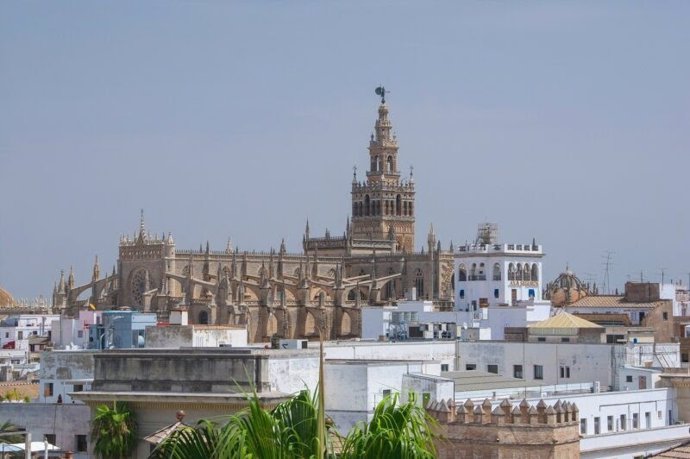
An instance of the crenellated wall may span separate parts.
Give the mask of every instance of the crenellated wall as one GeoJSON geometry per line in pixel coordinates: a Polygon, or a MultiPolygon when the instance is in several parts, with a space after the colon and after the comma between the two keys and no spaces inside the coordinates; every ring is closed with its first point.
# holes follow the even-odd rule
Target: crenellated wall
{"type": "Polygon", "coordinates": [[[426,411],[438,421],[437,457],[441,459],[460,458],[485,458],[538,459],[557,458],[562,459],[579,458],[579,410],[575,404],[559,401],[552,405],[548,405],[542,400],[536,405],[531,405],[525,400],[515,406],[507,398],[496,407],[488,398],[481,404],[476,405],[469,398],[462,406],[456,406],[454,400],[429,403],[426,411]]]}

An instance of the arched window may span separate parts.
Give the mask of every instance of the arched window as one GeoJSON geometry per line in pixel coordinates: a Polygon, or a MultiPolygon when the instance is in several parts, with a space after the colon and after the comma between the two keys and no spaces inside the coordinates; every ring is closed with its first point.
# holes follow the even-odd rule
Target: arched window
{"type": "Polygon", "coordinates": [[[278,323],[277,319],[273,313],[270,313],[267,321],[266,332],[266,336],[270,338],[271,337],[278,332],[278,323]]]}
{"type": "Polygon", "coordinates": [[[389,202],[387,199],[384,204],[384,215],[388,215],[389,213],[389,202]]]}
{"type": "Polygon", "coordinates": [[[356,202],[353,202],[352,209],[352,215],[356,217],[357,215],[358,206],[356,202]]]}
{"type": "Polygon", "coordinates": [[[209,320],[208,316],[208,312],[204,310],[201,310],[198,316],[198,324],[205,325],[207,325],[209,320]]]}
{"type": "Polygon", "coordinates": [[[536,263],[535,262],[532,266],[531,271],[531,280],[534,281],[538,281],[539,279],[538,267],[536,263]]]}
{"type": "Polygon", "coordinates": [[[424,282],[423,273],[421,269],[417,269],[415,280],[415,286],[418,298],[422,298],[424,295],[424,282]]]}
{"type": "Polygon", "coordinates": [[[516,279],[519,280],[523,280],[523,269],[522,264],[518,263],[517,266],[516,279]]]}
{"type": "Polygon", "coordinates": [[[363,212],[363,204],[364,203],[360,202],[358,204],[358,216],[360,216],[360,217],[364,215],[363,212]]]}
{"type": "Polygon", "coordinates": [[[499,263],[495,263],[493,267],[493,280],[496,281],[500,281],[501,279],[501,268],[499,263]]]}
{"type": "Polygon", "coordinates": [[[413,216],[413,203],[411,202],[409,202],[408,211],[409,209],[409,215],[412,216],[413,216]]]}
{"type": "Polygon", "coordinates": [[[393,160],[392,156],[388,156],[386,161],[387,165],[386,172],[388,173],[392,173],[393,171],[393,160]]]}
{"type": "Polygon", "coordinates": [[[370,199],[369,195],[366,195],[365,198],[364,204],[364,208],[365,216],[369,216],[370,215],[371,207],[370,199]]]}
{"type": "Polygon", "coordinates": [[[477,267],[476,263],[472,263],[469,275],[469,280],[471,281],[476,280],[477,272],[477,267]]]}
{"type": "Polygon", "coordinates": [[[378,155],[375,160],[376,162],[376,166],[375,171],[381,172],[382,170],[381,163],[381,159],[378,155]]]}
{"type": "Polygon", "coordinates": [[[348,312],[343,312],[343,314],[341,322],[341,335],[346,336],[351,334],[352,332],[352,321],[350,316],[348,312]]]}
{"type": "Polygon", "coordinates": [[[462,264],[459,266],[458,273],[458,280],[459,282],[463,282],[467,281],[467,273],[466,268],[464,264],[462,264]]]}
{"type": "Polygon", "coordinates": [[[401,206],[402,208],[401,198],[400,194],[399,196],[398,194],[396,197],[396,215],[400,216],[402,211],[401,206]]]}
{"type": "Polygon", "coordinates": [[[515,280],[516,274],[516,269],[513,263],[511,262],[508,267],[508,280],[515,280]]]}

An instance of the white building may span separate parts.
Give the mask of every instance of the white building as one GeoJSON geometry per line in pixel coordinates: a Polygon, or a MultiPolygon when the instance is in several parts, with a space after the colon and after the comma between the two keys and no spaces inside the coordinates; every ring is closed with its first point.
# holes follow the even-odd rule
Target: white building
{"type": "Polygon", "coordinates": [[[20,314],[10,316],[0,322],[0,347],[8,349],[13,349],[29,351],[29,339],[33,336],[51,336],[52,321],[58,319],[60,315],[38,314],[20,314]]]}
{"type": "Polygon", "coordinates": [[[506,244],[498,242],[498,232],[496,224],[480,224],[477,237],[474,243],[458,247],[455,252],[455,309],[463,314],[463,322],[468,329],[479,329],[479,339],[503,339],[503,327],[524,327],[529,323],[546,319],[550,313],[550,302],[542,300],[542,259],[544,255],[541,245],[537,245],[534,240],[526,244],[506,244]]]}
{"type": "Polygon", "coordinates": [[[70,393],[87,391],[91,389],[94,377],[94,351],[80,350],[76,351],[49,351],[41,353],[40,384],[38,403],[60,403],[64,404],[83,403],[71,398],[70,393]]]}
{"type": "Polygon", "coordinates": [[[86,310],[80,310],[78,318],[73,319],[61,316],[56,320],[52,320],[52,327],[51,340],[55,349],[64,349],[68,348],[79,349],[87,349],[89,344],[89,326],[102,323],[102,311],[86,310]]]}
{"type": "Polygon", "coordinates": [[[439,339],[448,339],[453,340],[458,336],[457,329],[458,324],[462,324],[462,315],[456,311],[434,311],[432,301],[404,301],[395,306],[367,307],[362,307],[362,338],[375,340],[384,337],[391,340],[422,339],[434,340],[439,339]]]}
{"type": "Polygon", "coordinates": [[[403,377],[410,374],[418,374],[438,377],[441,372],[441,363],[436,361],[396,360],[327,360],[324,369],[324,377],[326,392],[326,410],[340,432],[347,432],[359,421],[367,422],[372,419],[374,407],[385,397],[403,391],[403,377]]]}

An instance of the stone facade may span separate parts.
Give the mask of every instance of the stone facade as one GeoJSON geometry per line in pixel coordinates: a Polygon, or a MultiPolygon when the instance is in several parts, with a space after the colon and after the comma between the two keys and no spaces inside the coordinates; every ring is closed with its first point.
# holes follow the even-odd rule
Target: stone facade
{"type": "Polygon", "coordinates": [[[462,458],[475,458],[548,459],[557,458],[562,459],[579,458],[579,410],[575,404],[559,401],[549,407],[542,399],[536,406],[530,406],[526,400],[515,406],[507,399],[494,408],[492,402],[487,398],[481,405],[475,405],[469,398],[462,406],[456,407],[452,399],[448,402],[443,401],[430,403],[427,409],[428,413],[438,421],[437,457],[441,459],[462,458]]]}
{"type": "Polygon", "coordinates": [[[110,275],[102,276],[97,258],[94,264],[91,282],[78,286],[71,271],[67,279],[62,273],[53,293],[53,308],[69,316],[75,316],[79,308],[91,305],[98,309],[110,309],[124,306],[158,314],[159,321],[167,321],[171,310],[182,305],[189,310],[190,324],[247,326],[249,342],[266,342],[275,334],[285,338],[316,338],[321,330],[330,339],[358,337],[361,332],[360,306],[366,304],[383,304],[397,300],[415,289],[419,297],[433,300],[442,307],[450,309],[454,297],[452,289],[453,259],[451,251],[444,251],[431,228],[427,238],[426,250],[414,252],[415,214],[413,177],[402,181],[398,169],[397,145],[388,116],[388,107],[382,102],[369,148],[371,168],[364,183],[353,180],[352,191],[353,217],[349,218],[342,237],[311,237],[308,222],[303,238],[303,253],[288,253],[283,240],[279,249],[262,252],[241,252],[229,243],[225,250],[211,250],[208,243],[197,250],[178,250],[171,234],[153,235],[146,230],[142,214],[139,231],[133,236],[121,236],[117,264],[110,275]],[[77,299],[85,292],[91,292],[88,300],[77,299]]]}

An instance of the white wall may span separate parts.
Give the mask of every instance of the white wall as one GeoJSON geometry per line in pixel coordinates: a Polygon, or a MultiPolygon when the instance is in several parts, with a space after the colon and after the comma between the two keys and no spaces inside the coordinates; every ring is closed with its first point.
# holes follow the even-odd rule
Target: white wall
{"type": "Polygon", "coordinates": [[[327,360],[333,359],[346,360],[410,360],[433,361],[448,365],[449,372],[455,369],[455,341],[406,341],[391,343],[365,342],[325,342],[325,356],[327,360]]]}
{"type": "Polygon", "coordinates": [[[554,343],[523,343],[490,341],[468,342],[456,341],[458,358],[458,370],[464,370],[466,364],[475,364],[478,371],[486,371],[489,364],[498,365],[499,374],[512,379],[514,372],[514,365],[522,365],[523,379],[530,386],[600,381],[602,387],[613,385],[612,356],[612,345],[604,344],[554,343]],[[543,365],[543,379],[534,379],[534,365],[543,365]],[[561,378],[561,366],[564,370],[564,376],[561,378]],[[569,378],[566,370],[569,369],[569,378]]]}

